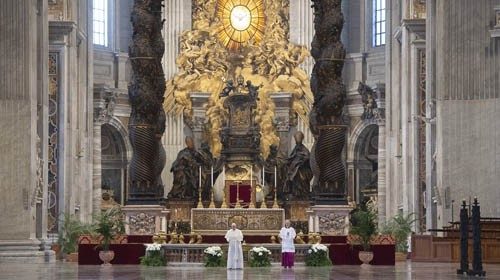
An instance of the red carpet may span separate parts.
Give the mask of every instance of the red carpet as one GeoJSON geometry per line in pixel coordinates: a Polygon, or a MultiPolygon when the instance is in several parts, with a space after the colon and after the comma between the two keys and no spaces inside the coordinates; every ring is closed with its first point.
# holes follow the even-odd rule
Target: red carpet
{"type": "MultiPolygon", "coordinates": [[[[148,236],[128,235],[126,244],[114,244],[110,245],[110,249],[115,251],[115,259],[110,263],[115,264],[139,264],[139,258],[145,254],[145,248],[144,243],[152,243],[152,236],[148,236]]],[[[361,263],[358,258],[358,253],[361,247],[356,245],[354,246],[347,244],[347,236],[322,236],[322,244],[330,244],[329,249],[330,258],[334,265],[360,265],[361,263]]],[[[374,258],[371,265],[395,265],[395,245],[372,245],[372,250],[374,254],[374,258]]],[[[95,265],[103,263],[99,259],[98,253],[100,249],[96,249],[96,244],[79,244],[79,259],[78,263],[82,265],[95,265]]],[[[244,240],[248,243],[270,243],[270,236],[255,236],[247,235],[244,240]]],[[[203,242],[208,244],[224,244],[226,242],[223,236],[203,236],[203,242]]],[[[189,240],[189,235],[185,235],[185,240],[189,240]]],[[[307,242],[307,236],[303,239],[307,242]]]]}

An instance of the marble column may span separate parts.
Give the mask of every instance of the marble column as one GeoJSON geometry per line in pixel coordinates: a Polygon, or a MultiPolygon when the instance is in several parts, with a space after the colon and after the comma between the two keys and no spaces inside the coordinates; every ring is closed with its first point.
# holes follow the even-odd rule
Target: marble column
{"type": "MultiPolygon", "coordinates": [[[[425,91],[426,107],[426,118],[430,120],[436,117],[436,73],[435,69],[436,57],[436,0],[428,0],[426,3],[426,51],[426,87],[425,91]]],[[[429,121],[426,125],[425,131],[426,135],[426,145],[425,150],[426,166],[426,185],[433,188],[433,195],[439,198],[438,206],[443,205],[444,191],[440,191],[437,185],[436,160],[436,124],[429,121]]],[[[426,202],[429,207],[426,208],[426,229],[437,228],[441,228],[446,225],[446,221],[440,220],[440,224],[438,224],[438,216],[444,216],[437,214],[437,205],[432,200],[432,196],[429,195],[426,202]]]]}
{"type": "Polygon", "coordinates": [[[385,84],[377,84],[374,90],[376,92],[377,100],[377,107],[375,114],[378,126],[378,167],[377,174],[378,178],[377,185],[377,190],[378,220],[379,224],[385,224],[387,215],[386,210],[386,192],[387,194],[386,185],[386,140],[385,107],[385,84]]]}
{"type": "MultiPolygon", "coordinates": [[[[5,0],[0,2],[0,33],[3,37],[0,41],[0,53],[2,53],[2,73],[0,77],[0,131],[0,162],[0,179],[2,186],[2,193],[0,197],[0,249],[0,262],[12,262],[37,263],[46,261],[45,252],[40,250],[40,242],[36,237],[36,225],[37,221],[36,208],[31,202],[35,193],[37,181],[37,153],[36,149],[37,135],[37,78],[46,77],[48,73],[37,73],[45,70],[37,67],[40,53],[37,53],[38,42],[41,38],[37,36],[37,13],[47,13],[43,6],[38,6],[35,1],[27,0],[5,0]]],[[[53,256],[47,256],[47,260],[53,260],[53,256]]]]}

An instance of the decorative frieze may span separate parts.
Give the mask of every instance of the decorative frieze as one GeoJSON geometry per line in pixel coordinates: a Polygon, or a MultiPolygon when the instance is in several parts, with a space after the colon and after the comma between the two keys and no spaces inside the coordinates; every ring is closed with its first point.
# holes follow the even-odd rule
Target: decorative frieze
{"type": "Polygon", "coordinates": [[[166,232],[167,218],[170,212],[170,211],[161,206],[143,205],[128,205],[121,208],[125,215],[125,219],[126,223],[125,227],[125,231],[127,235],[151,235],[156,233],[162,230],[166,232]]]}
{"type": "Polygon", "coordinates": [[[347,235],[349,231],[349,212],[353,209],[352,205],[315,205],[310,208],[309,212],[309,232],[315,232],[323,234],[334,235],[347,235]]]}
{"type": "Polygon", "coordinates": [[[155,216],[142,212],[132,215],[128,216],[129,222],[128,220],[129,230],[130,234],[147,235],[154,234],[155,232],[155,216]]]}
{"type": "Polygon", "coordinates": [[[214,209],[207,208],[205,209],[191,209],[191,227],[193,232],[207,234],[222,234],[226,232],[232,223],[236,223],[239,229],[243,230],[244,233],[261,234],[277,233],[283,225],[285,217],[283,209],[214,209]]]}

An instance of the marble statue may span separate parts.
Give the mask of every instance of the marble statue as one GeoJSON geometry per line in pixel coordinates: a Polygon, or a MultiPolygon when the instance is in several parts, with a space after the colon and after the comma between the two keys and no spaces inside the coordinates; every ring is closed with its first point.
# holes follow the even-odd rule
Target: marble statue
{"type": "Polygon", "coordinates": [[[178,153],[176,160],[173,163],[170,172],[174,174],[173,186],[168,195],[168,199],[189,199],[194,200],[198,198],[199,182],[199,169],[200,165],[203,165],[203,157],[194,147],[194,142],[191,136],[185,138],[186,147],[178,153]]]}
{"type": "Polygon", "coordinates": [[[226,85],[220,94],[219,97],[225,97],[229,96],[230,93],[235,89],[234,84],[235,83],[231,80],[228,80],[226,83],[226,85]]]}
{"type": "Polygon", "coordinates": [[[295,133],[294,138],[296,142],[296,145],[287,160],[285,167],[287,171],[286,179],[283,190],[284,194],[290,199],[297,200],[308,200],[310,191],[310,183],[313,176],[310,164],[310,153],[303,143],[304,134],[299,131],[295,133]]]}
{"type": "Polygon", "coordinates": [[[258,95],[258,91],[262,86],[262,84],[258,86],[254,86],[250,80],[247,80],[246,85],[246,87],[250,96],[253,98],[251,99],[259,100],[258,95]]]}
{"type": "Polygon", "coordinates": [[[362,98],[363,105],[364,111],[361,117],[363,119],[373,119],[375,115],[375,109],[377,108],[377,104],[375,98],[375,92],[370,87],[365,84],[361,82],[360,82],[358,87],[358,91],[360,94],[362,98]]]}

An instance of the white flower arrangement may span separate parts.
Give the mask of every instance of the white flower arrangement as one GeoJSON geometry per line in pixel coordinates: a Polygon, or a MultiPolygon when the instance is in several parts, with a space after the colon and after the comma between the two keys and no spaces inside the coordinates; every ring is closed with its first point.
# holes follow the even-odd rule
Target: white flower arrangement
{"type": "Polygon", "coordinates": [[[145,244],[146,248],[146,251],[160,251],[161,249],[161,244],[153,243],[151,244],[145,244]]]}
{"type": "Polygon", "coordinates": [[[250,251],[253,253],[255,253],[259,255],[260,256],[262,256],[263,253],[268,253],[266,254],[271,255],[271,251],[266,248],[262,246],[260,247],[253,247],[250,251]]]}
{"type": "Polygon", "coordinates": [[[333,265],[328,255],[328,247],[325,245],[318,243],[312,245],[311,246],[308,250],[308,254],[306,255],[305,262],[306,266],[329,266],[333,265]]]}
{"type": "Polygon", "coordinates": [[[328,250],[327,246],[322,244],[316,243],[318,244],[313,244],[309,250],[308,251],[309,254],[313,252],[315,253],[319,251],[323,251],[327,252],[328,250]]]}
{"type": "Polygon", "coordinates": [[[222,250],[220,246],[209,246],[211,247],[207,247],[204,251],[205,254],[208,254],[214,256],[221,257],[222,255],[222,250]]]}

